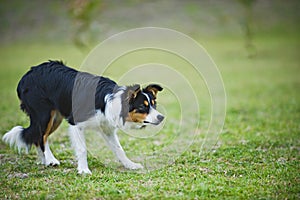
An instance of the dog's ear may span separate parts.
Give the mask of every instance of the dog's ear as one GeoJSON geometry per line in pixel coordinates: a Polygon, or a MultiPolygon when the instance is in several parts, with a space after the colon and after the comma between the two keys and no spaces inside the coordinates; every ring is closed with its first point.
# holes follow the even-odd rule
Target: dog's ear
{"type": "Polygon", "coordinates": [[[151,84],[149,85],[145,88],[143,90],[144,92],[148,92],[152,93],[155,98],[156,98],[158,92],[163,90],[163,88],[159,85],[155,84],[151,84]]]}
{"type": "Polygon", "coordinates": [[[136,84],[135,85],[129,86],[127,86],[126,93],[127,91],[127,96],[128,100],[135,99],[137,95],[141,90],[140,85],[136,84]]]}

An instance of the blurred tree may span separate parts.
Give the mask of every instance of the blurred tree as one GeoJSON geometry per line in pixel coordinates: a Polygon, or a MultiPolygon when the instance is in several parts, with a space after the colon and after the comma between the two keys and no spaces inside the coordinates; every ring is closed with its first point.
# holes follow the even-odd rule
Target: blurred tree
{"type": "Polygon", "coordinates": [[[73,36],[72,34],[72,39],[75,45],[81,49],[89,47],[88,46],[89,40],[91,39],[90,30],[91,23],[93,22],[95,11],[99,11],[101,2],[100,0],[71,0],[69,4],[69,13],[74,24],[75,30],[73,36]]]}
{"type": "Polygon", "coordinates": [[[244,10],[244,18],[242,22],[242,29],[244,34],[245,40],[245,46],[249,58],[252,58],[256,56],[257,52],[256,48],[253,42],[254,33],[253,32],[253,6],[256,0],[236,0],[243,6],[244,10]]]}

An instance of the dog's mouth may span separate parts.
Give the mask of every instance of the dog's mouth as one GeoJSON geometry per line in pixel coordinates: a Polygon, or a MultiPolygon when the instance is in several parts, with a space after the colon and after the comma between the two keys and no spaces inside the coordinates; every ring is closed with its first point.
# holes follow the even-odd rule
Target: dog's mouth
{"type": "Polygon", "coordinates": [[[143,125],[139,128],[142,129],[143,129],[147,127],[147,125],[152,125],[156,126],[160,124],[162,122],[157,122],[155,123],[147,121],[143,121],[143,125]]]}
{"type": "MultiPolygon", "coordinates": [[[[158,125],[162,122],[154,122],[144,121],[143,123],[145,124],[158,125]]],[[[143,125],[143,127],[145,126],[147,125],[143,125]]]]}
{"type": "Polygon", "coordinates": [[[161,124],[162,121],[154,122],[147,121],[143,121],[142,125],[138,128],[141,129],[143,129],[147,127],[149,125],[157,126],[157,125],[161,124]]]}

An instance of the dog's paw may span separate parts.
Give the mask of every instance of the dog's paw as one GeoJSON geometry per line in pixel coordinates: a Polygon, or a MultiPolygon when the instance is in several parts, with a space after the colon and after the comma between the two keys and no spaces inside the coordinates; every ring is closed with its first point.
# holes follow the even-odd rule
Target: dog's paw
{"type": "Polygon", "coordinates": [[[53,159],[47,159],[45,163],[46,166],[56,166],[60,165],[60,162],[55,158],[51,158],[53,159]]]}
{"type": "Polygon", "coordinates": [[[78,174],[86,175],[90,175],[93,173],[87,168],[77,168],[78,172],[78,174]]]}
{"type": "Polygon", "coordinates": [[[144,168],[140,163],[128,162],[126,163],[124,163],[124,167],[131,170],[143,169],[144,168]]]}

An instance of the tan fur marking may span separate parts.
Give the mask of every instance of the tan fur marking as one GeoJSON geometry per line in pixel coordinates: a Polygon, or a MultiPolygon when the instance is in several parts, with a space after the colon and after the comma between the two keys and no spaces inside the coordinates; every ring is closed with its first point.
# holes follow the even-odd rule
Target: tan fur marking
{"type": "Polygon", "coordinates": [[[155,90],[150,90],[152,93],[155,98],[157,93],[158,92],[153,91],[155,90]]]}
{"type": "Polygon", "coordinates": [[[144,104],[145,106],[149,106],[148,100],[147,102],[145,99],[144,104]]]}
{"type": "Polygon", "coordinates": [[[55,110],[52,110],[50,114],[51,115],[46,130],[44,134],[43,139],[44,144],[46,143],[47,139],[51,133],[55,131],[57,129],[61,122],[63,118],[59,112],[55,110]]]}
{"type": "Polygon", "coordinates": [[[49,134],[49,135],[57,129],[61,123],[63,119],[62,114],[61,116],[60,112],[56,111],[56,113],[53,121],[53,125],[49,134]]]}
{"type": "Polygon", "coordinates": [[[155,99],[159,90],[158,89],[154,87],[149,86],[145,89],[148,91],[152,93],[154,97],[155,99]]]}
{"type": "Polygon", "coordinates": [[[133,122],[137,122],[142,123],[145,119],[147,116],[147,114],[145,113],[136,113],[136,110],[131,111],[133,112],[129,112],[128,117],[127,116],[126,121],[133,122]]]}

